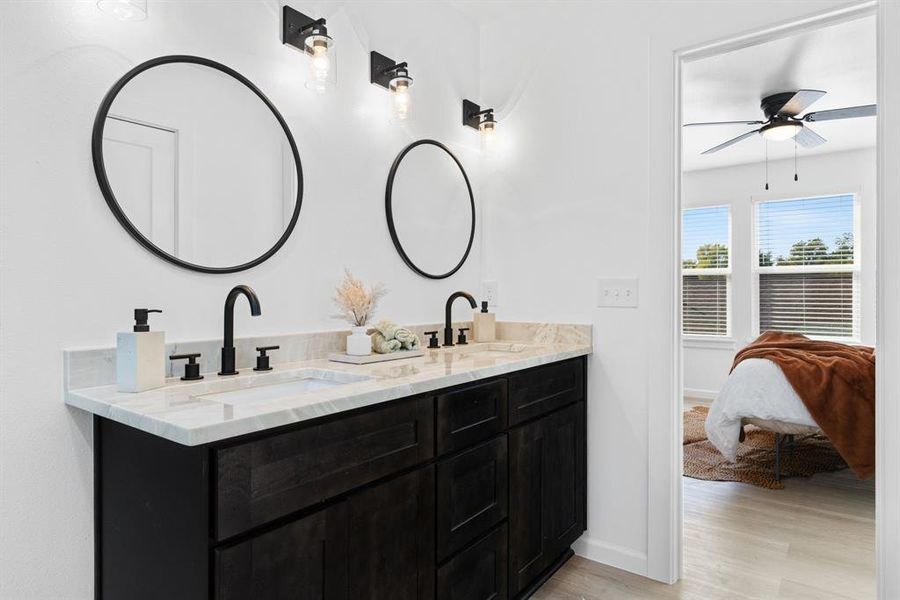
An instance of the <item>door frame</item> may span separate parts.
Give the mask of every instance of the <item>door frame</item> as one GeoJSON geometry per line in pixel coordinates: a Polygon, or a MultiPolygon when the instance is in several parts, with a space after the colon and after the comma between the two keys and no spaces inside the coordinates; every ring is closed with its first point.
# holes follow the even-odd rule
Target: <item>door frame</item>
{"type": "Polygon", "coordinates": [[[174,144],[174,175],[173,206],[174,210],[173,217],[173,250],[171,254],[178,256],[184,245],[183,234],[180,227],[182,206],[181,199],[182,195],[182,188],[180,176],[182,170],[180,148],[181,139],[179,130],[171,127],[122,115],[110,113],[107,117],[108,120],[131,124],[168,133],[173,136],[174,144]]]}
{"type": "Polygon", "coordinates": [[[682,203],[682,64],[689,62],[858,18],[875,15],[877,34],[878,121],[877,126],[877,191],[876,337],[878,346],[876,393],[876,550],[878,599],[900,598],[900,570],[895,569],[900,556],[900,439],[900,369],[891,371],[884,366],[900,363],[900,239],[893,233],[900,229],[900,132],[900,75],[884,68],[887,59],[895,70],[900,69],[900,41],[889,37],[888,30],[896,37],[900,22],[900,3],[889,0],[868,0],[798,20],[792,20],[736,36],[674,51],[673,59],[674,107],[672,130],[674,147],[673,236],[671,278],[677,290],[672,308],[676,326],[673,353],[676,371],[670,416],[670,445],[655,445],[659,452],[650,456],[652,474],[658,468],[671,469],[666,512],[668,524],[649,522],[648,538],[669,547],[660,549],[668,558],[661,561],[663,567],[656,577],[673,583],[682,577],[683,527],[682,369],[680,248],[681,244],[680,218],[682,203]]]}

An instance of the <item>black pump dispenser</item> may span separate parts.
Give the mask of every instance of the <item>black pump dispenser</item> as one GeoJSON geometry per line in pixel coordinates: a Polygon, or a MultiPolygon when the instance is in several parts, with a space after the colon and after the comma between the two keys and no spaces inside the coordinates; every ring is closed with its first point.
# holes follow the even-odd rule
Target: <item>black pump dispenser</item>
{"type": "Polygon", "coordinates": [[[148,322],[149,313],[162,313],[162,310],[156,309],[136,308],[134,311],[134,317],[135,323],[133,327],[133,332],[149,332],[150,328],[148,322]]]}
{"type": "Polygon", "coordinates": [[[488,301],[482,301],[481,304],[481,313],[488,313],[488,301]]]}

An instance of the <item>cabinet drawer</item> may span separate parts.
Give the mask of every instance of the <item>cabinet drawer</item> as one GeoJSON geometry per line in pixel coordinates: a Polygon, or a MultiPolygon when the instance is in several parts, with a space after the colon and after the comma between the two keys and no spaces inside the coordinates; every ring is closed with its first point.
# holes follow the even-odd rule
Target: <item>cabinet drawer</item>
{"type": "Polygon", "coordinates": [[[214,550],[214,600],[246,600],[252,598],[307,598],[343,600],[347,599],[347,508],[346,501],[233,546],[214,550]]]}
{"type": "Polygon", "coordinates": [[[437,575],[437,600],[504,600],[508,599],[507,564],[507,525],[505,523],[439,568],[437,575]]]}
{"type": "Polygon", "coordinates": [[[221,540],[431,458],[434,451],[433,402],[431,398],[410,398],[366,413],[217,450],[214,457],[216,478],[214,536],[221,540]]]}
{"type": "Polygon", "coordinates": [[[438,455],[460,449],[491,437],[505,430],[507,421],[507,381],[502,379],[468,387],[437,396],[436,408],[437,414],[437,430],[436,434],[438,455]]]}
{"type": "Polygon", "coordinates": [[[584,399],[584,363],[582,359],[576,359],[544,366],[509,376],[509,424],[514,425],[539,416],[578,400],[584,399]]]}
{"type": "Polygon", "coordinates": [[[507,465],[507,438],[505,434],[437,464],[437,559],[442,561],[504,519],[507,514],[508,472],[507,465]]]}

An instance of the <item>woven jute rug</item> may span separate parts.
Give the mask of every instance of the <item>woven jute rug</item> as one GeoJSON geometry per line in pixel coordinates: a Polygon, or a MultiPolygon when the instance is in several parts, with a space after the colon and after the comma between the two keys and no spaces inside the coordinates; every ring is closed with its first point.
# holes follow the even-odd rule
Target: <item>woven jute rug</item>
{"type": "MultiPolygon", "coordinates": [[[[710,408],[698,406],[684,412],[684,475],[695,479],[740,482],[770,489],[783,489],[783,482],[776,481],[774,472],[775,452],[775,434],[752,425],[745,426],[746,438],[740,445],[735,463],[731,463],[708,441],[705,430],[705,420],[710,408]]],[[[782,480],[787,477],[809,477],[817,473],[837,471],[848,467],[828,440],[821,434],[802,440],[798,438],[793,447],[783,447],[782,452],[782,480]]]]}

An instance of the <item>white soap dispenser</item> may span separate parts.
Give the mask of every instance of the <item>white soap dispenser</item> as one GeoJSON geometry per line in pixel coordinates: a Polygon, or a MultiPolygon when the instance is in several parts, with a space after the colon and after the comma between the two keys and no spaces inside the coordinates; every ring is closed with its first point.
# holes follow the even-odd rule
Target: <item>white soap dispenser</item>
{"type": "Polygon", "coordinates": [[[473,321],[473,334],[475,342],[493,342],[496,338],[496,327],[495,314],[488,312],[488,301],[482,301],[481,306],[481,311],[474,314],[473,321]]]}
{"type": "Polygon", "coordinates": [[[160,331],[151,332],[148,323],[148,313],[162,313],[161,309],[134,309],[134,324],[132,332],[121,332],[117,334],[117,353],[116,358],[117,390],[121,392],[140,392],[164,386],[165,382],[165,333],[160,331]]]}

